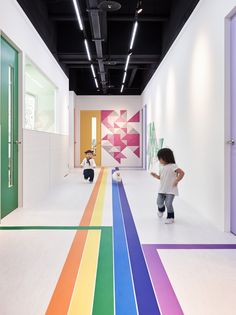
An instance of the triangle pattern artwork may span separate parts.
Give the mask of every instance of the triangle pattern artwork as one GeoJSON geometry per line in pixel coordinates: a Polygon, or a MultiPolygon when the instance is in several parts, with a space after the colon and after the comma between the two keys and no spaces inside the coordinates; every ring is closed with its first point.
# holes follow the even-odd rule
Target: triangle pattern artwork
{"type": "Polygon", "coordinates": [[[134,156],[140,158],[140,134],[138,130],[136,125],[140,123],[140,112],[138,112],[133,115],[128,115],[128,110],[119,110],[121,111],[113,110],[103,110],[102,113],[102,124],[105,128],[104,127],[105,132],[102,136],[102,148],[120,164],[123,159],[127,159],[126,150],[130,150],[134,156]]]}

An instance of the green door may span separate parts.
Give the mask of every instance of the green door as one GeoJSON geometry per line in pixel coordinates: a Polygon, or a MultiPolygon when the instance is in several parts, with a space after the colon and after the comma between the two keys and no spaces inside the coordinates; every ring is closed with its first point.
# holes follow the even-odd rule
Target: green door
{"type": "Polygon", "coordinates": [[[18,207],[18,53],[6,40],[1,37],[1,55],[1,104],[0,108],[1,112],[1,187],[1,216],[2,218],[18,207]]]}

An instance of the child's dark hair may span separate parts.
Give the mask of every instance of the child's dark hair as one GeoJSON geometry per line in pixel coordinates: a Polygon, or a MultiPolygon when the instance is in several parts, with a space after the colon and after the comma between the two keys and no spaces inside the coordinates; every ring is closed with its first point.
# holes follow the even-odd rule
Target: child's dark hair
{"type": "Polygon", "coordinates": [[[177,163],[175,161],[174,155],[172,150],[168,148],[164,148],[160,150],[159,149],[157,156],[159,160],[161,159],[168,164],[173,164],[177,163]]]}

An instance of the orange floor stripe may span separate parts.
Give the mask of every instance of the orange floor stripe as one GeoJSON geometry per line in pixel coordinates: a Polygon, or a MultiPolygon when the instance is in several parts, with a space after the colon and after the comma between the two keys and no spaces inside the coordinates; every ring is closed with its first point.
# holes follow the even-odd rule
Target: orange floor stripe
{"type": "MultiPolygon", "coordinates": [[[[45,315],[63,315],[67,314],[69,307],[74,287],[75,282],[80,265],[86,241],[87,237],[88,231],[84,230],[80,230],[76,232],[76,233],[72,244],[65,263],[58,281],[52,297],[45,315]]],[[[80,225],[84,226],[88,226],[90,224],[94,209],[98,194],[104,171],[105,170],[101,169],[97,180],[92,193],[85,209],[80,225]]]]}
{"type": "Polygon", "coordinates": [[[71,247],[65,263],[61,274],[55,289],[46,313],[46,315],[63,315],[67,314],[69,307],[71,298],[73,291],[75,281],[81,261],[84,248],[88,232],[89,231],[78,231],[76,234],[71,247]]]}
{"type": "Polygon", "coordinates": [[[80,226],[89,226],[91,221],[94,209],[98,194],[102,179],[104,172],[104,168],[102,168],[100,172],[94,188],[90,198],[86,207],[82,218],[80,224],[80,226]]]}

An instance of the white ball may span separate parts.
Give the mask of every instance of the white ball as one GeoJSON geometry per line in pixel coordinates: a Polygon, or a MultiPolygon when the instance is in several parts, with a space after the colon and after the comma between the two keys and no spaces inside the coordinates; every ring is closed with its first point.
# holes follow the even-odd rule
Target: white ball
{"type": "Polygon", "coordinates": [[[113,180],[117,182],[121,182],[122,180],[121,175],[119,171],[115,171],[112,176],[113,180]]]}

